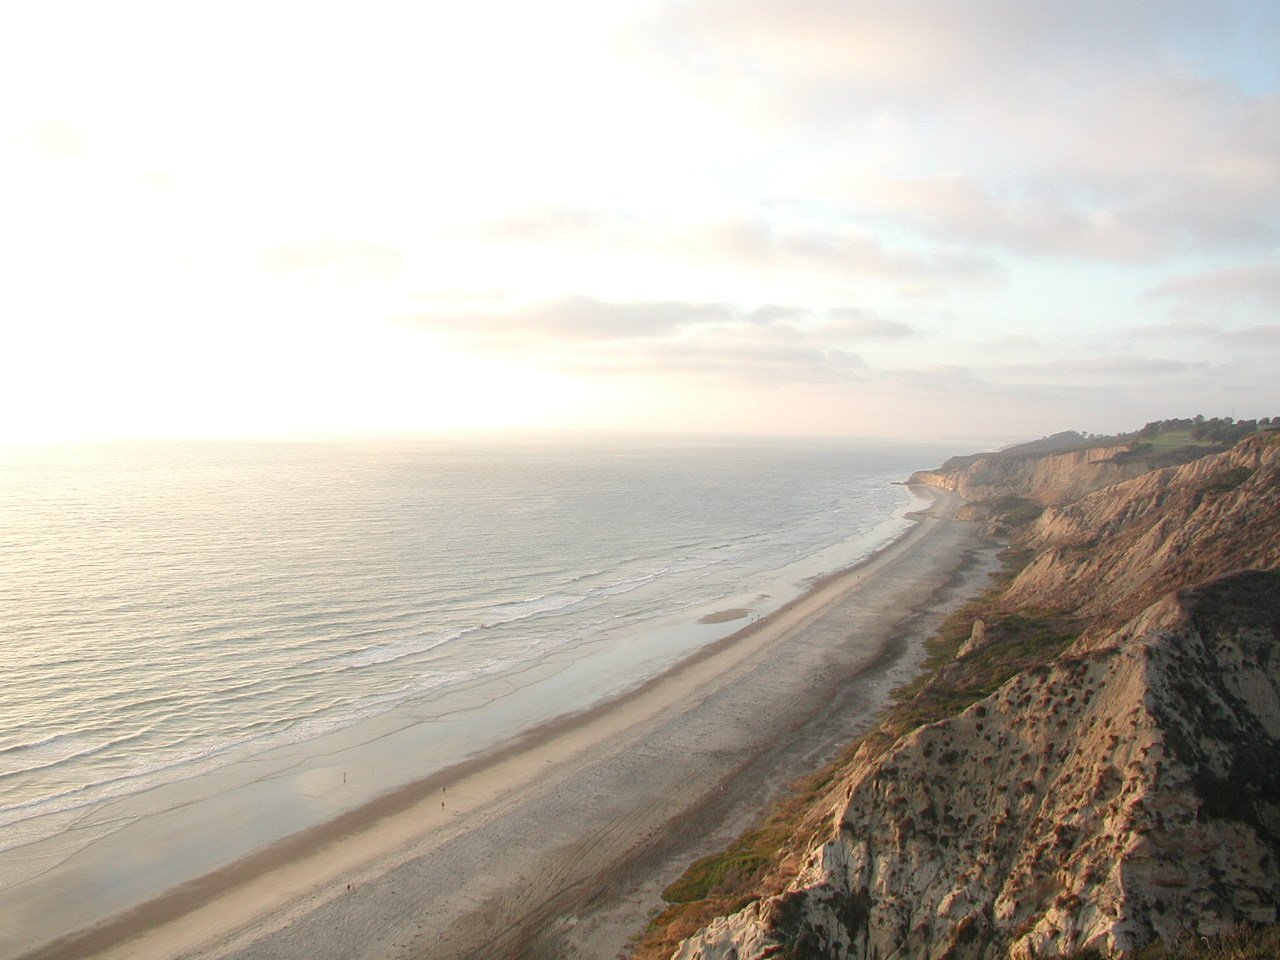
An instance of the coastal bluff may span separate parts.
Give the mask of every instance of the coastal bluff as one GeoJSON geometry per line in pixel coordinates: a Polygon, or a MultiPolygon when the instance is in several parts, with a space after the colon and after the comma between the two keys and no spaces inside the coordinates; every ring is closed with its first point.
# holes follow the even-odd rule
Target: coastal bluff
{"type": "Polygon", "coordinates": [[[1211,936],[1242,924],[1275,924],[1280,900],[1280,622],[1280,435],[1260,432],[1219,453],[1191,447],[1153,458],[1120,444],[1038,455],[976,457],[912,476],[912,482],[942,487],[970,499],[970,516],[1009,539],[1021,558],[1012,576],[991,592],[952,657],[915,692],[918,699],[943,690],[950,699],[945,715],[910,726],[885,724],[836,770],[767,885],[736,912],[715,919],[677,946],[676,960],[755,960],[768,957],[928,960],[1025,960],[1092,950],[1111,956],[1184,935],[1211,936]],[[1007,677],[990,671],[1001,661],[1031,664],[1007,677]],[[1027,655],[1035,636],[1045,636],[1043,654],[1027,655]]]}

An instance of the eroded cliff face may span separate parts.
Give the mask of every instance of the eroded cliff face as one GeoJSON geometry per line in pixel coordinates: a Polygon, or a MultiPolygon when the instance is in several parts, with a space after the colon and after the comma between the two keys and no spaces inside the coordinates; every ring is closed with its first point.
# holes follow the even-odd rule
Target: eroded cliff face
{"type": "Polygon", "coordinates": [[[1140,458],[1127,461],[1116,458],[1129,450],[1128,446],[1096,448],[1040,457],[985,457],[957,470],[920,471],[912,475],[909,482],[936,486],[955,492],[970,501],[988,501],[1016,495],[1044,506],[1061,503],[1140,475],[1150,470],[1150,465],[1140,458]]]}
{"type": "Polygon", "coordinates": [[[1112,954],[1191,929],[1206,935],[1240,922],[1274,923],[1280,882],[1280,776],[1273,761],[1280,750],[1280,573],[1245,572],[1158,603],[1093,649],[1073,649],[1047,668],[1019,676],[957,717],[916,730],[881,757],[853,761],[833,811],[833,829],[786,892],[717,922],[681,947],[675,957],[749,960],[772,956],[854,958],[1028,958],[1093,947],[1112,954]]]}
{"type": "MultiPolygon", "coordinates": [[[[1275,923],[1280,893],[1280,590],[1280,436],[1256,437],[1221,455],[1104,484],[1070,502],[1061,491],[1090,488],[1100,480],[1089,452],[1041,458],[1054,464],[1018,467],[1000,483],[939,473],[935,479],[964,495],[1025,496],[1018,476],[1062,496],[1023,535],[1038,553],[1005,594],[1010,607],[1067,610],[1090,627],[1054,661],[1017,676],[955,717],[919,728],[884,750],[871,744],[858,752],[827,796],[829,817],[784,893],[761,899],[685,941],[674,956],[683,960],[829,957],[865,960],[1049,956],[1091,947],[1111,955],[1190,930],[1205,936],[1240,922],[1275,923]],[[1076,483],[1062,472],[1071,459],[1086,477],[1076,483]]],[[[959,658],[980,656],[987,634],[979,625],[959,658]]]]}
{"type": "Polygon", "coordinates": [[[1006,595],[1010,602],[1026,606],[1069,607],[1108,624],[1180,585],[1194,583],[1232,569],[1280,567],[1280,434],[1246,440],[1227,452],[1168,469],[1156,470],[1044,512],[1031,528],[1026,542],[1037,551],[1035,559],[1021,572],[1006,595]]]}

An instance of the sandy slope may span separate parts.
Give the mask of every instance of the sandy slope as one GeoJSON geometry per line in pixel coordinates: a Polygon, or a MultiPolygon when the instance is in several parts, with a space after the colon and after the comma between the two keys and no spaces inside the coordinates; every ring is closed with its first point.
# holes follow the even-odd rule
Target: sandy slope
{"type": "MultiPolygon", "coordinates": [[[[941,608],[980,587],[994,562],[974,525],[930,515],[863,565],[819,583],[809,594],[618,700],[536,732],[504,752],[418,783],[316,830],[306,832],[100,927],[43,949],[30,957],[270,957],[351,958],[507,956],[612,957],[660,903],[656,894],[687,860],[712,848],[746,825],[772,791],[819,762],[869,723],[871,713],[918,662],[918,639],[939,619],[941,608]]],[[[931,513],[952,508],[954,496],[930,490],[940,500],[931,513]]]]}

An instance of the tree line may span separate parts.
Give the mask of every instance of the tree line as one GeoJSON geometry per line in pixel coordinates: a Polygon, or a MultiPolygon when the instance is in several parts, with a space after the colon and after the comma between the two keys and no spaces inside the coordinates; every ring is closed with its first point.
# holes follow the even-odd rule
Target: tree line
{"type": "Polygon", "coordinates": [[[1205,418],[1202,414],[1191,418],[1176,418],[1149,422],[1135,435],[1140,439],[1149,438],[1172,432],[1188,432],[1192,440],[1232,444],[1260,430],[1280,429],[1280,417],[1267,417],[1237,421],[1230,417],[1205,418]]]}

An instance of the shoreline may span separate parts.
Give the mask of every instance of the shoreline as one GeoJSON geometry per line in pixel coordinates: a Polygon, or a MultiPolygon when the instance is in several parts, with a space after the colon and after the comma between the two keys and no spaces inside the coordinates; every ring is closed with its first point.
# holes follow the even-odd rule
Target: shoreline
{"type": "MultiPolygon", "coordinates": [[[[788,699],[865,675],[886,653],[895,633],[923,610],[978,542],[977,530],[947,519],[961,500],[944,491],[922,488],[934,501],[903,534],[851,567],[816,580],[806,593],[697,652],[635,688],[596,705],[536,727],[499,749],[425,777],[321,824],[284,839],[89,929],[69,934],[19,956],[27,960],[96,956],[135,958],[322,955],[313,949],[333,921],[354,940],[331,937],[322,945],[336,956],[385,957],[439,945],[437,956],[464,956],[481,947],[494,955],[494,931],[537,932],[573,898],[556,895],[522,907],[510,890],[546,876],[547,859],[590,840],[565,876],[568,892],[583,896],[583,879],[658,854],[680,816],[708,808],[749,763],[812,722],[788,699]],[[736,693],[757,688],[780,699],[776,718],[788,718],[781,732],[771,723],[756,731],[735,700],[736,693]],[[859,606],[875,607],[866,644],[854,650],[837,635],[845,625],[835,613],[859,606]],[[427,902],[405,904],[404,871],[429,874],[446,897],[431,896],[432,885],[418,883],[427,902]],[[638,785],[628,797],[603,789],[632,772],[663,781],[638,785]],[[593,790],[606,798],[600,808],[576,817],[574,805],[593,790]],[[639,762],[660,746],[672,750],[651,769],[639,762]],[[933,584],[922,596],[907,582],[913,573],[933,584]],[[687,752],[680,752],[682,726],[698,732],[687,752]],[[706,740],[720,759],[710,765],[697,753],[706,740]],[[587,828],[602,819],[608,843],[587,828]],[[382,921],[387,911],[398,912],[391,931],[382,921]],[[475,883],[458,890],[457,871],[475,883]],[[803,643],[821,633],[826,646],[803,643]],[[880,590],[879,607],[866,595],[880,590]],[[523,833],[543,835],[529,843],[523,833]]],[[[758,714],[771,706],[758,700],[747,705],[758,714]]]]}

